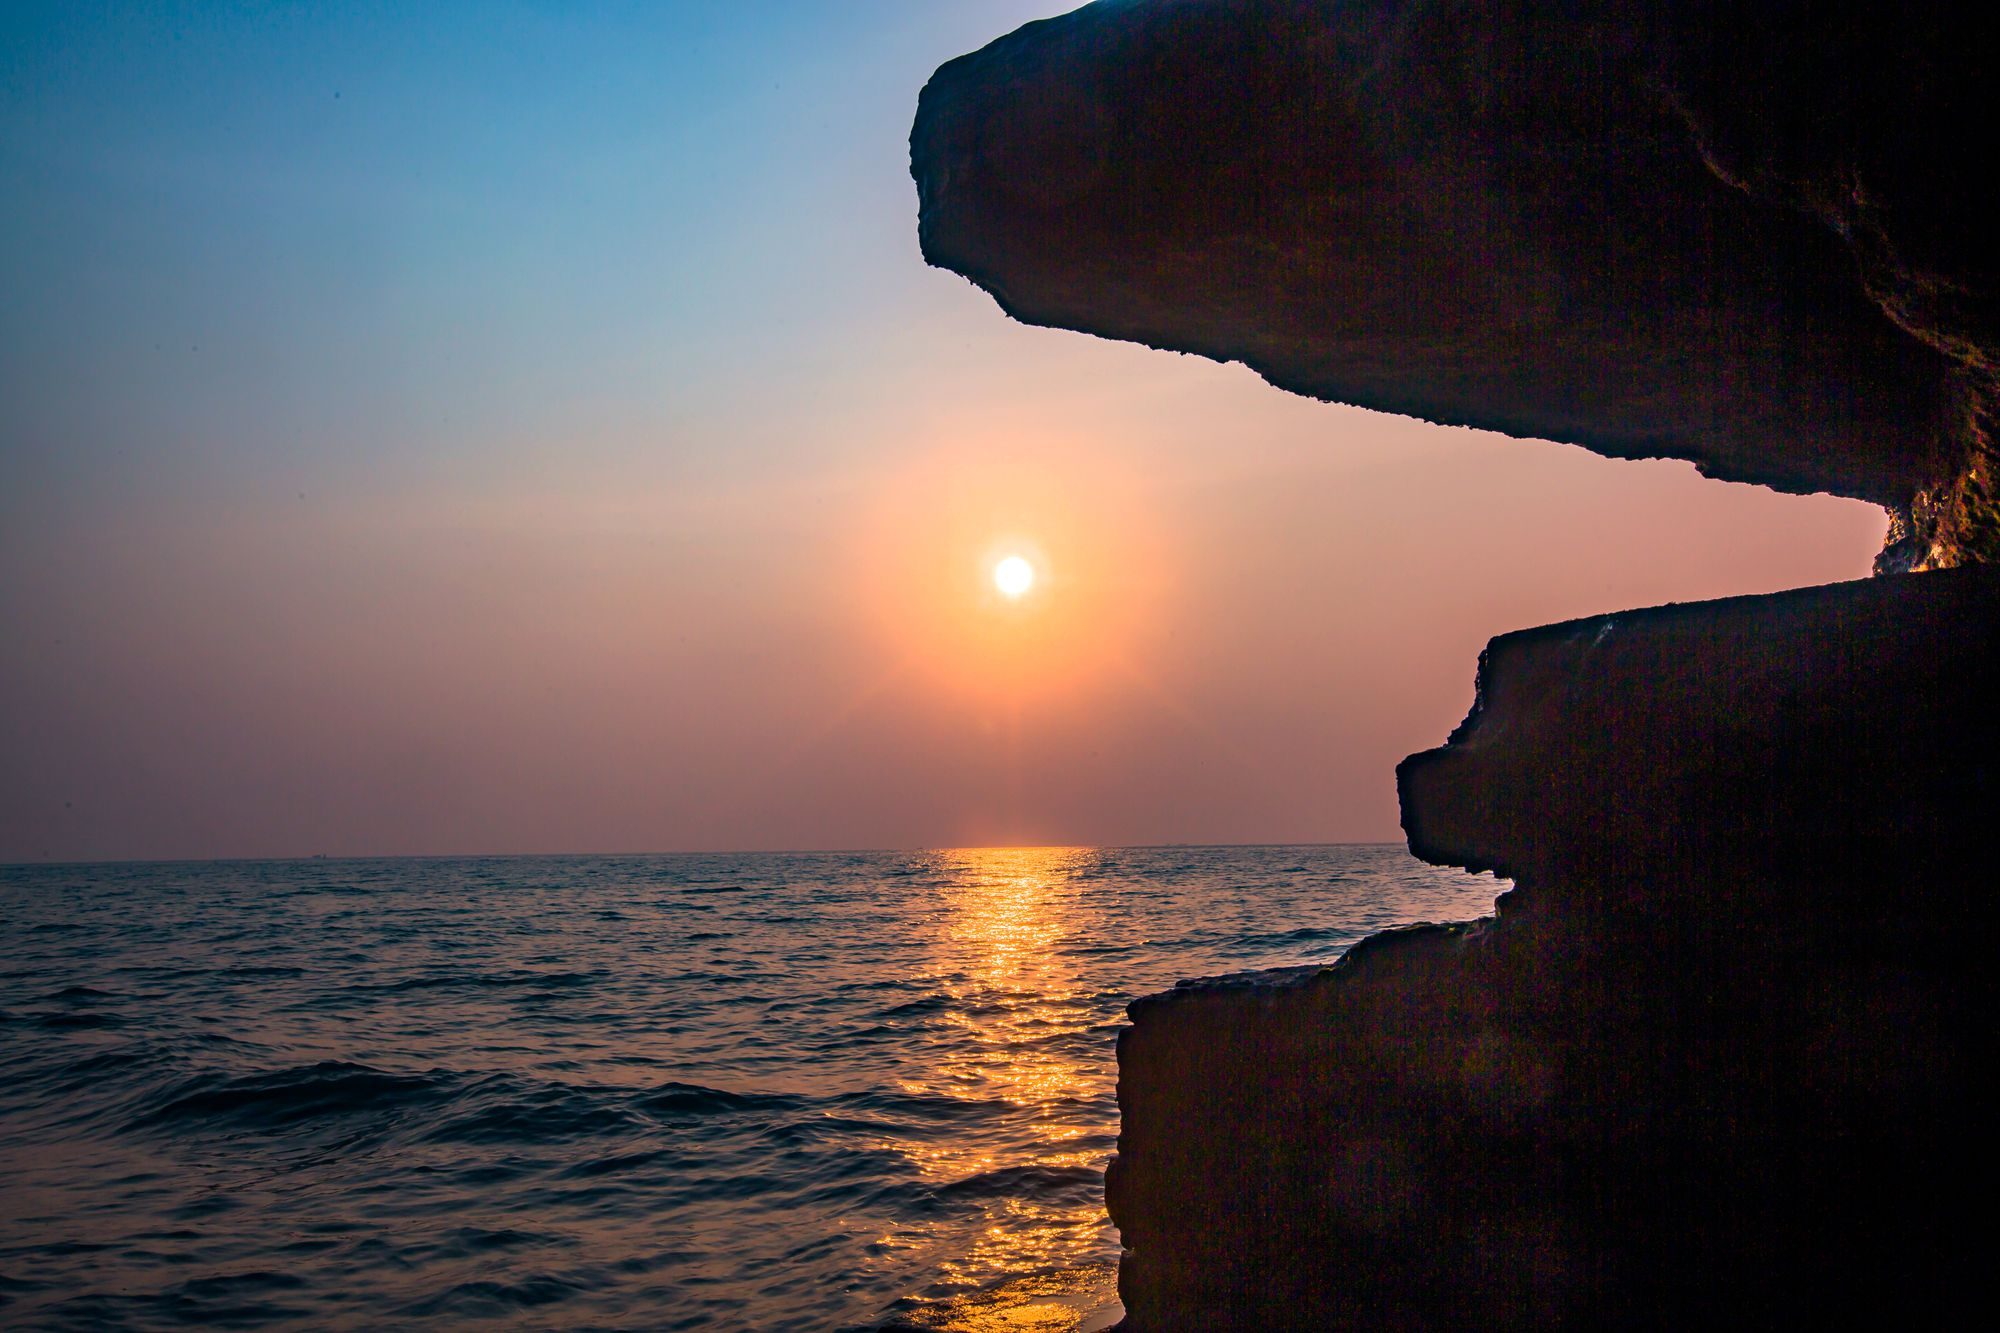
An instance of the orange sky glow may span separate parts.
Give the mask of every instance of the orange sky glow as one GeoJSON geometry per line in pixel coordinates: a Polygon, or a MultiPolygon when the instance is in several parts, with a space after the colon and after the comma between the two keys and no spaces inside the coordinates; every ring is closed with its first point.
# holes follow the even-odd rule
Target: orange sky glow
{"type": "Polygon", "coordinates": [[[277,57],[325,62],[335,36],[252,24],[223,55],[228,133],[210,115],[211,74],[179,66],[142,32],[23,91],[39,119],[9,253],[38,258],[6,275],[15,308],[50,312],[0,329],[0,625],[0,859],[1396,840],[1395,762],[1440,741],[1470,705],[1477,652],[1494,633],[1583,614],[1865,576],[1885,519],[1866,504],[1703,481],[1685,463],[1614,463],[1573,448],[1434,426],[1282,395],[1242,368],[1014,324],[969,284],[921,264],[905,140],[917,90],[936,64],[1058,4],[813,9],[795,31],[661,10],[645,43],[549,21],[591,55],[546,71],[591,70],[591,95],[522,105],[510,75],[441,100],[423,44],[343,100],[303,100],[277,57]],[[997,593],[992,566],[1008,553],[1031,560],[1037,581],[1018,601],[997,593]],[[128,105],[94,82],[123,60],[152,83],[128,105]]]}

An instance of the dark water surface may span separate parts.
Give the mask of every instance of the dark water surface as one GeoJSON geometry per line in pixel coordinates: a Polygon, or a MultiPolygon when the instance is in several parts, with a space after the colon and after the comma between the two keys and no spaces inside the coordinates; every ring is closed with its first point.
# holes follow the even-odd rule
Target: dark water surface
{"type": "Polygon", "coordinates": [[[1187,977],[1332,959],[1360,936],[1401,922],[1471,918],[1489,911],[1495,881],[1424,867],[1394,846],[1123,850],[1039,849],[862,854],[265,862],[0,868],[0,1326],[302,1325],[350,1327],[488,1321],[523,1327],[863,1329],[920,1300],[962,1297],[1006,1279],[1115,1258],[1118,1240],[1102,1214],[1101,1171],[1116,1142],[1113,1042],[1127,1001],[1187,977]]]}

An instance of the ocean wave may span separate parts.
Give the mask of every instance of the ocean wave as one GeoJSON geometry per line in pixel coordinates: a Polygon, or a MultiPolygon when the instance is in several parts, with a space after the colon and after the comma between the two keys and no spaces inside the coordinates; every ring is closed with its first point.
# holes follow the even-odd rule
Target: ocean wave
{"type": "Polygon", "coordinates": [[[127,1021],[122,1015],[89,1010],[81,1012],[65,1010],[32,1013],[24,1017],[38,1027],[51,1030],[96,1030],[123,1027],[127,1021]]]}
{"type": "Polygon", "coordinates": [[[125,1041],[114,1047],[100,1047],[68,1059],[54,1059],[16,1071],[16,1087],[43,1097],[60,1100],[62,1111],[56,1120],[57,1125],[76,1125],[99,1119],[103,1095],[115,1097],[143,1068],[161,1061],[157,1043],[150,1041],[125,1041]]]}
{"type": "Polygon", "coordinates": [[[1011,1103],[999,1100],[892,1090],[872,1090],[840,1098],[840,1104],[847,1109],[873,1112],[889,1121],[912,1120],[923,1122],[962,1122],[987,1117],[997,1108],[1009,1107],[1011,1103]]]}
{"type": "Polygon", "coordinates": [[[1059,1195],[1096,1197],[1101,1191],[1104,1172],[1098,1167],[1028,1164],[1011,1166],[977,1173],[935,1188],[939,1195],[955,1199],[996,1198],[1046,1198],[1059,1195]]]}
{"type": "Polygon", "coordinates": [[[627,1172],[654,1165],[670,1158],[672,1154],[663,1149],[649,1149],[587,1159],[565,1167],[557,1174],[560,1179],[593,1179],[627,1172]]]}
{"type": "Polygon", "coordinates": [[[394,1074],[363,1065],[324,1060],[310,1065],[234,1077],[212,1074],[197,1076],[172,1088],[128,1123],[134,1131],[207,1125],[279,1133],[309,1122],[359,1115],[379,1116],[399,1109],[436,1103],[452,1096],[456,1077],[437,1071],[424,1074],[394,1074]]]}
{"type": "Polygon", "coordinates": [[[566,1243],[563,1238],[549,1233],[525,1231],[513,1228],[491,1229],[476,1227],[462,1227],[454,1230],[442,1239],[435,1249],[435,1254],[442,1257],[463,1258],[498,1252],[566,1243]]]}
{"type": "Polygon", "coordinates": [[[593,985],[604,981],[608,974],[602,971],[582,972],[548,972],[516,971],[485,973],[447,971],[403,978],[390,982],[351,988],[354,993],[394,994],[442,989],[504,989],[565,990],[593,985]]]}
{"type": "Polygon", "coordinates": [[[1240,936],[1234,943],[1237,949],[1243,952],[1276,949],[1299,945],[1339,941],[1351,941],[1357,938],[1357,930],[1345,927],[1303,927],[1290,930],[1240,936]]]}
{"type": "Polygon", "coordinates": [[[104,999],[119,999],[118,994],[87,985],[71,985],[43,997],[43,1002],[48,1003],[77,1002],[91,1002],[104,999]]]}
{"type": "Polygon", "coordinates": [[[64,1061],[48,1070],[45,1075],[60,1086],[95,1084],[104,1080],[126,1076],[136,1068],[156,1061],[159,1057],[156,1047],[150,1043],[135,1042],[108,1049],[101,1049],[64,1061]]]}
{"type": "Polygon", "coordinates": [[[636,1098],[635,1105],[656,1116],[700,1116],[795,1110],[805,1105],[805,1099],[789,1094],[732,1092],[696,1084],[669,1081],[636,1098]]]}
{"type": "Polygon", "coordinates": [[[631,1131],[637,1123],[635,1117],[594,1090],[559,1084],[524,1085],[512,1078],[498,1075],[461,1094],[455,1107],[419,1136],[423,1142],[480,1145],[519,1143],[545,1144],[631,1131]]]}
{"type": "Polygon", "coordinates": [[[485,1280],[460,1283],[437,1295],[408,1306],[403,1312],[408,1317],[420,1318],[477,1319],[501,1318],[524,1311],[539,1309],[561,1302],[587,1289],[587,1285],[549,1275],[538,1275],[511,1282],[485,1280]]]}
{"type": "Polygon", "coordinates": [[[308,1318],[313,1310],[303,1299],[312,1284],[297,1275],[273,1270],[252,1270],[244,1272],[197,1277],[173,1284],[150,1294],[93,1295],[61,1302],[37,1313],[38,1327],[96,1330],[102,1328],[158,1325],[198,1327],[253,1327],[308,1318]],[[282,1299],[289,1292],[294,1300],[282,1299]]]}

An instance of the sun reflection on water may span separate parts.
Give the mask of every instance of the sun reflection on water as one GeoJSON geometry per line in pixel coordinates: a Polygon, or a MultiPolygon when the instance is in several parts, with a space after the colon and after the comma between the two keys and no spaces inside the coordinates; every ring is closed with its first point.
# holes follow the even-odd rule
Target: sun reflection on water
{"type": "Polygon", "coordinates": [[[1059,947],[1085,929],[1074,895],[1064,892],[1070,879],[1091,865],[1098,853],[1078,848],[1003,848],[939,852],[946,897],[940,939],[954,1017],[965,1033],[932,1077],[909,1080],[908,1091],[1005,1099],[1021,1106],[1044,1106],[1080,1091],[1087,1074],[1084,1062],[1063,1052],[1053,1039],[1073,1029],[1081,989],[1075,967],[1059,947]]]}
{"type": "MultiPolygon", "coordinates": [[[[1085,848],[953,849],[930,854],[938,898],[929,945],[939,984],[951,1003],[942,1019],[958,1030],[930,1065],[910,1071],[900,1085],[909,1095],[1012,1105],[1017,1119],[1005,1159],[1011,1179],[997,1181],[985,1226],[968,1246],[963,1235],[937,1258],[943,1289],[970,1284],[989,1273],[1083,1272],[1086,1264],[1100,1268],[1110,1241],[1097,1175],[1104,1165],[1111,1090],[1108,1049],[1089,1055],[1096,1016],[1072,949],[1102,926],[1078,889],[1102,855],[1085,848]]],[[[927,1182],[958,1187],[1002,1166],[990,1137],[982,1144],[946,1136],[884,1144],[907,1156],[927,1182]]],[[[937,1328],[1014,1327],[991,1292],[947,1307],[937,1328]]],[[[1038,1319],[1054,1318],[1066,1328],[1067,1306],[1037,1304],[1038,1319]]]]}

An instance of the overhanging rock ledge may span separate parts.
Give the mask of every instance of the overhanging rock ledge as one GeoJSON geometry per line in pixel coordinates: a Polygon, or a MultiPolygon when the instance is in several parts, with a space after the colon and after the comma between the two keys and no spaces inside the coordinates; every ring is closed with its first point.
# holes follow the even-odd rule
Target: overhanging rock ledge
{"type": "Polygon", "coordinates": [[[1985,12],[1971,4],[1883,3],[1814,7],[1627,0],[1561,5],[1307,0],[1118,0],[1027,26],[939,69],[921,95],[911,145],[924,257],[980,283],[1016,318],[1245,363],[1276,384],[1304,395],[1581,445],[1609,455],[1685,457],[1716,477],[1869,498],[1898,515],[1885,568],[1940,568],[2000,556],[1992,424],[2000,359],[1991,234],[2000,176],[1965,157],[1949,127],[1983,127],[1991,110],[1985,12]]]}
{"type": "Polygon", "coordinates": [[[1990,960],[2000,536],[1992,429],[2000,364],[1991,227],[2000,179],[1955,146],[1989,119],[1987,15],[1970,4],[1473,3],[1469,0],[1110,0],[1021,30],[940,69],[922,95],[911,142],[925,257],[979,282],[1014,317],[1248,364],[1280,387],[1331,400],[1580,444],[1611,456],[1678,456],[1717,476],[1875,500],[1895,519],[1878,569],[1940,572],[1609,616],[1502,636],[1481,657],[1478,705],[1449,742],[1401,765],[1404,826],[1418,855],[1513,877],[1491,919],[1378,935],[1323,972],[1185,987],[1137,1002],[1120,1044],[1121,1144],[1107,1181],[1130,1333],[1180,1329],[1783,1326],[1872,1318],[1918,1327],[1962,1321],[1983,1302],[1983,1233],[1963,1228],[1993,1197],[1994,1138],[1973,1097],[1993,1075],[1990,960]]]}

